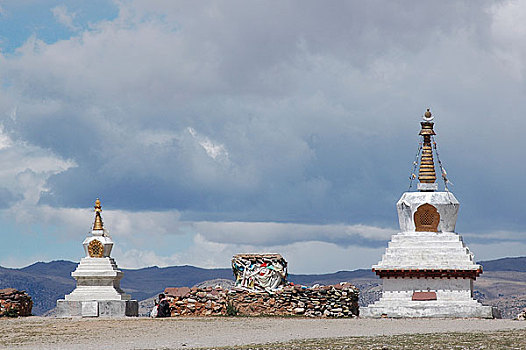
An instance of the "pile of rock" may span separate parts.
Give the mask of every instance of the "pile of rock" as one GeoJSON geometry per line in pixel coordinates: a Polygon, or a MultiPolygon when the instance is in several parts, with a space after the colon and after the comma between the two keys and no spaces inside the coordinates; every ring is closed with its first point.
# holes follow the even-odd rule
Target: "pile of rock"
{"type": "Polygon", "coordinates": [[[15,317],[20,316],[30,316],[31,314],[33,303],[30,296],[24,291],[19,291],[12,288],[0,289],[0,317],[5,316],[15,317]]]}
{"type": "Polygon", "coordinates": [[[165,293],[169,299],[173,316],[201,316],[224,315],[248,315],[252,316],[265,315],[301,315],[311,317],[354,317],[359,315],[358,299],[359,295],[359,290],[348,282],[330,286],[318,286],[309,288],[296,285],[287,286],[272,293],[264,292],[256,292],[239,289],[224,290],[220,287],[216,288],[166,288],[165,293]]]}
{"type": "Polygon", "coordinates": [[[220,287],[191,288],[185,287],[178,288],[166,288],[164,292],[170,302],[171,316],[199,316],[222,315],[227,315],[227,310],[228,299],[227,296],[227,290],[224,290],[220,287]]]}

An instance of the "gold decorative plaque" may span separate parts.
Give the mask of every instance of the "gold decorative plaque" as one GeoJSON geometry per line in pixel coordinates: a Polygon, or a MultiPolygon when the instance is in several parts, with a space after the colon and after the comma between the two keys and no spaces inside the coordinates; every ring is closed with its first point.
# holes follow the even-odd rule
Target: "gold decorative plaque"
{"type": "Polygon", "coordinates": [[[88,252],[89,256],[95,258],[99,258],[103,257],[104,246],[103,245],[98,239],[93,239],[88,245],[88,252]]]}

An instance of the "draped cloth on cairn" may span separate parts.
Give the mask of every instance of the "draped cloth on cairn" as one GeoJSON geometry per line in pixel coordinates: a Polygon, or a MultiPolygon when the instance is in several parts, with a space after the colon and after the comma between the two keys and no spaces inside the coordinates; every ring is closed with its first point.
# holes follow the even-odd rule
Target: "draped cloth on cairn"
{"type": "MultiPolygon", "coordinates": [[[[420,134],[423,138],[419,175],[418,192],[406,192],[396,204],[401,232],[393,236],[380,262],[371,268],[382,280],[383,287],[381,299],[360,310],[361,317],[465,317],[492,318],[498,316],[497,310],[489,306],[484,306],[473,298],[473,282],[482,272],[482,266],[475,263],[473,255],[464,243],[461,236],[454,232],[459,208],[459,203],[453,194],[446,189],[439,193],[433,158],[433,150],[437,148],[432,138],[435,134],[432,114],[428,109],[421,123],[422,128],[420,134]]],[[[442,176],[447,187],[445,171],[441,166],[442,176]]],[[[416,178],[413,173],[411,179],[416,178]]]]}
{"type": "Polygon", "coordinates": [[[257,291],[264,291],[271,292],[281,288],[287,284],[287,263],[283,257],[279,254],[237,254],[232,259],[232,267],[235,280],[235,287],[248,290],[257,291]]]}
{"type": "Polygon", "coordinates": [[[113,242],[107,230],[103,227],[101,203],[98,198],[95,203],[95,218],[92,230],[83,243],[86,257],[82,258],[76,270],[71,275],[77,282],[76,288],[62,300],[57,300],[57,313],[59,317],[79,316],[88,317],[96,317],[100,316],[113,317],[138,316],[138,302],[134,300],[120,288],[120,281],[124,274],[119,270],[115,261],[110,255],[113,246],[113,242]]]}

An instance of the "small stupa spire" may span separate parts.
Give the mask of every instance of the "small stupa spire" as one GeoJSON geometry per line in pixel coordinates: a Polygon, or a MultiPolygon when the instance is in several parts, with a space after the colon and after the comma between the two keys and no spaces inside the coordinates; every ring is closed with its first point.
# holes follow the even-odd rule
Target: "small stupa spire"
{"type": "Polygon", "coordinates": [[[421,123],[421,130],[419,134],[423,137],[422,153],[420,163],[418,179],[419,179],[418,189],[421,191],[433,191],[437,190],[435,167],[433,158],[433,154],[431,142],[431,136],[436,135],[433,129],[433,117],[429,107],[423,116],[423,120],[421,123]]]}
{"type": "Polygon", "coordinates": [[[102,209],[101,207],[101,203],[99,198],[97,198],[95,202],[95,207],[94,205],[95,211],[95,218],[93,226],[93,230],[103,230],[103,222],[101,216],[102,209]]]}

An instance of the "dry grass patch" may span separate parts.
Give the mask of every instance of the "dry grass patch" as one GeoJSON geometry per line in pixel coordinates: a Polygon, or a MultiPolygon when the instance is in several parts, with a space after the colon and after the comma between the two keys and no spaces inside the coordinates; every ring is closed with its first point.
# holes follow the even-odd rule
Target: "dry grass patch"
{"type": "Polygon", "coordinates": [[[418,350],[441,349],[455,349],[462,350],[466,349],[489,350],[526,350],[526,330],[515,330],[513,331],[503,331],[488,333],[444,333],[365,337],[356,337],[334,338],[303,340],[280,343],[230,347],[208,348],[205,349],[224,350],[276,350],[280,349],[303,350],[342,350],[346,349],[359,350],[394,350],[405,349],[418,350]]]}

